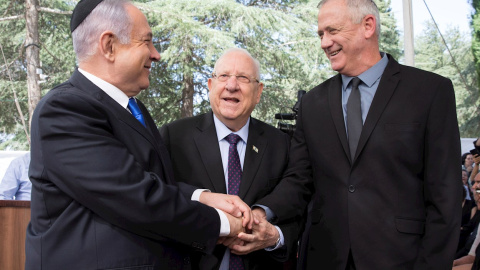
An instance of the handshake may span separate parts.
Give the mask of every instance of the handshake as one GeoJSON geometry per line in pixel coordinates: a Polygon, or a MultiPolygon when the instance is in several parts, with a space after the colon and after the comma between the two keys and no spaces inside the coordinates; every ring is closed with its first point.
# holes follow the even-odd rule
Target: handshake
{"type": "Polygon", "coordinates": [[[209,206],[219,209],[225,213],[228,219],[230,226],[230,234],[219,238],[216,244],[222,244],[230,248],[232,253],[239,255],[244,255],[257,250],[276,246],[280,237],[278,230],[270,223],[266,219],[265,211],[261,208],[250,209],[250,207],[237,196],[215,193],[203,192],[200,196],[200,202],[209,206]]]}

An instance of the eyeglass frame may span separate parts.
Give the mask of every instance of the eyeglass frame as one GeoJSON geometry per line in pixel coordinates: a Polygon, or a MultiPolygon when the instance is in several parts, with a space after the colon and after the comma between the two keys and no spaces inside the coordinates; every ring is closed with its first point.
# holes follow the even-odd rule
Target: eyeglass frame
{"type": "Polygon", "coordinates": [[[256,77],[250,78],[246,76],[242,75],[226,74],[221,74],[221,76],[225,75],[229,77],[224,81],[223,81],[220,79],[218,79],[219,77],[216,73],[215,71],[211,74],[213,78],[217,79],[222,82],[225,82],[229,80],[231,76],[235,76],[237,81],[243,83],[250,83],[252,82],[252,78],[256,83],[260,83],[260,82],[256,77]],[[238,80],[238,77],[243,77],[248,79],[250,81],[248,82],[242,82],[238,80]]]}

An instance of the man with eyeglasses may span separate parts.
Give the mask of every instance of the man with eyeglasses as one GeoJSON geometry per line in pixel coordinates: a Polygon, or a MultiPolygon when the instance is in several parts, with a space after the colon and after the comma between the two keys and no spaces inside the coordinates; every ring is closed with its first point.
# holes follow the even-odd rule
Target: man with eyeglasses
{"type": "MultiPolygon", "coordinates": [[[[175,179],[214,192],[238,195],[242,200],[251,205],[270,192],[281,178],[289,157],[289,137],[284,133],[250,116],[255,107],[259,103],[264,85],[259,80],[259,63],[246,50],[235,48],[226,51],[216,62],[212,76],[208,81],[209,95],[212,111],[198,116],[179,120],[163,126],[160,132],[170,153],[174,169],[175,179]],[[235,167],[232,155],[236,155],[237,152],[239,164],[235,167]],[[234,173],[239,173],[237,179],[239,183],[233,183],[234,173]],[[236,137],[238,141],[231,142],[230,137],[236,137]],[[238,185],[236,190],[232,185],[238,185]]],[[[295,245],[299,229],[297,224],[285,224],[275,227],[266,221],[263,216],[257,216],[259,223],[254,225],[252,237],[257,241],[249,243],[255,252],[242,256],[231,253],[227,246],[246,244],[234,239],[222,239],[212,255],[197,254],[192,257],[192,264],[198,264],[201,269],[284,269],[282,262],[296,253],[295,245]]]]}

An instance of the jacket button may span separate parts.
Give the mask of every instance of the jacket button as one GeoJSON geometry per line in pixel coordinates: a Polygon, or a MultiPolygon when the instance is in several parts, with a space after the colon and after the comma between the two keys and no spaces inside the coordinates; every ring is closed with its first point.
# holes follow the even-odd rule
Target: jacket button
{"type": "Polygon", "coordinates": [[[355,191],[355,186],[354,185],[350,185],[348,188],[348,189],[350,193],[354,193],[355,191]]]}

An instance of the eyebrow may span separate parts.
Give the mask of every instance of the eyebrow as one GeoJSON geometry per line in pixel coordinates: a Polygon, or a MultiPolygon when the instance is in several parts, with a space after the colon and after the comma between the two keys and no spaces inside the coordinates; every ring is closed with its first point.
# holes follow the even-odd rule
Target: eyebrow
{"type": "Polygon", "coordinates": [[[328,32],[334,30],[335,30],[339,29],[331,26],[328,26],[324,29],[326,30],[317,30],[317,34],[320,35],[320,34],[325,32],[326,31],[328,32]]]}

